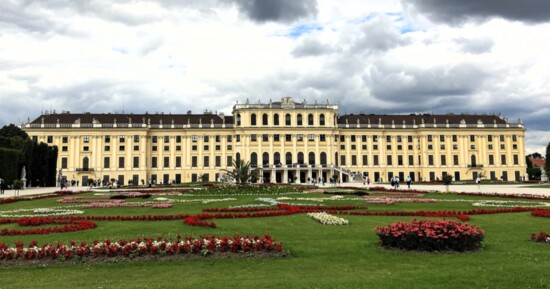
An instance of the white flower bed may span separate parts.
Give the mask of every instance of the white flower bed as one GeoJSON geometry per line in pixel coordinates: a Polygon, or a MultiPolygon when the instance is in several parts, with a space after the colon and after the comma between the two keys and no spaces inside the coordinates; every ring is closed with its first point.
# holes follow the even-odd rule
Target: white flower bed
{"type": "Polygon", "coordinates": [[[518,201],[514,201],[494,200],[486,200],[482,201],[476,202],[472,204],[473,206],[486,207],[550,207],[550,203],[546,202],[540,202],[518,201]]]}
{"type": "Polygon", "coordinates": [[[52,208],[39,208],[25,209],[21,209],[6,211],[0,211],[0,217],[7,218],[32,217],[45,217],[62,216],[79,215],[85,212],[80,210],[67,209],[73,207],[83,207],[80,205],[76,206],[71,206],[52,208]],[[25,212],[32,212],[32,214],[17,214],[19,213],[23,213],[25,212]]]}
{"type": "Polygon", "coordinates": [[[294,197],[296,198],[288,197],[279,197],[275,199],[279,201],[285,200],[289,200],[310,201],[318,202],[331,201],[339,201],[360,200],[364,200],[360,197],[344,198],[344,196],[338,195],[334,195],[330,197],[321,198],[317,198],[309,197],[311,198],[301,197],[294,197]]]}
{"type": "Polygon", "coordinates": [[[324,225],[349,225],[349,221],[345,219],[329,214],[325,212],[321,212],[319,213],[308,213],[307,215],[324,225]]]}
{"type": "Polygon", "coordinates": [[[246,205],[241,205],[233,206],[229,206],[229,208],[256,208],[271,207],[271,205],[265,204],[248,204],[246,205]]]}

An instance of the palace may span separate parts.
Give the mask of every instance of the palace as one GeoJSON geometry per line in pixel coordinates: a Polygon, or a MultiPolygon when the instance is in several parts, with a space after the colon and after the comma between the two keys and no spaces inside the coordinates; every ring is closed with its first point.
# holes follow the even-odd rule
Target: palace
{"type": "Polygon", "coordinates": [[[479,176],[486,179],[509,181],[519,181],[526,170],[524,139],[525,129],[521,122],[511,123],[502,117],[494,115],[448,114],[441,115],[423,114],[399,115],[356,114],[340,115],[337,105],[293,101],[290,97],[283,97],[280,102],[235,104],[231,115],[209,113],[197,114],[142,114],[46,113],[21,127],[36,141],[59,147],[58,168],[62,169],[63,178],[87,183],[88,179],[107,181],[114,178],[123,184],[144,184],[150,180],[155,183],[176,183],[203,180],[216,181],[225,174],[224,169],[231,169],[233,160],[242,159],[260,170],[260,181],[276,183],[306,183],[312,180],[327,181],[333,177],[342,182],[358,181],[367,176],[374,182],[386,182],[396,175],[402,180],[408,175],[415,181],[435,181],[450,173],[455,181],[475,179],[479,176]]]}

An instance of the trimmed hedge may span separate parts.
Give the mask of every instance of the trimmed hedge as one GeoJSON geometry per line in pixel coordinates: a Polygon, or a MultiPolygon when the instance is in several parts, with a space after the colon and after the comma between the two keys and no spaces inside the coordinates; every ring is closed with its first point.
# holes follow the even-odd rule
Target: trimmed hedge
{"type": "Polygon", "coordinates": [[[19,162],[21,157],[21,153],[17,150],[1,147],[0,148],[0,178],[4,179],[6,185],[11,185],[14,180],[17,179],[18,175],[19,162]]]}

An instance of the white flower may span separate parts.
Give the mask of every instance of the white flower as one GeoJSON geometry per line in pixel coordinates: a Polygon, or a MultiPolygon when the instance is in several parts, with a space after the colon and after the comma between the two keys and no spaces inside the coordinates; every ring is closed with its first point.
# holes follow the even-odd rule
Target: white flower
{"type": "Polygon", "coordinates": [[[307,215],[324,225],[349,225],[349,221],[339,217],[334,216],[325,212],[321,212],[319,213],[308,213],[307,215]]]}

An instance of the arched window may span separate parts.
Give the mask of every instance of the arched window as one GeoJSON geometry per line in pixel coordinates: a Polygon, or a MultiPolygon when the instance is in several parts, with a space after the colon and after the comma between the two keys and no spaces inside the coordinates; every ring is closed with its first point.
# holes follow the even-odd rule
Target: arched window
{"type": "Polygon", "coordinates": [[[314,124],[314,119],[313,114],[309,114],[308,117],[308,124],[309,126],[313,126],[314,124]]]}
{"type": "Polygon", "coordinates": [[[250,163],[251,167],[257,167],[258,162],[257,157],[257,155],[254,151],[252,154],[251,152],[250,163]]]}
{"type": "Polygon", "coordinates": [[[274,114],[273,124],[276,126],[280,125],[279,124],[279,114],[274,114]]]}
{"type": "Polygon", "coordinates": [[[303,126],[302,116],[303,115],[299,114],[297,116],[297,125],[301,126],[302,124],[303,126]]]}
{"type": "Polygon", "coordinates": [[[325,166],[326,164],[327,166],[327,156],[325,152],[321,152],[320,157],[320,161],[321,165],[325,166]]]}
{"type": "Polygon", "coordinates": [[[292,153],[288,152],[285,155],[285,164],[288,165],[292,165],[292,153]]]}
{"type": "Polygon", "coordinates": [[[251,125],[254,126],[256,125],[256,114],[251,114],[251,125]]]}
{"type": "Polygon", "coordinates": [[[473,154],[471,157],[471,166],[474,167],[477,165],[476,158],[475,154],[474,156],[473,154]]]}
{"type": "Polygon", "coordinates": [[[239,114],[237,114],[237,126],[240,126],[241,124],[241,115],[239,114]]]}
{"type": "Polygon", "coordinates": [[[314,152],[310,152],[308,156],[309,165],[315,165],[315,154],[314,152]]]}
{"type": "Polygon", "coordinates": [[[281,164],[280,155],[280,153],[276,152],[274,154],[274,164],[277,165],[281,164]]]}
{"type": "Polygon", "coordinates": [[[286,126],[290,126],[291,124],[291,115],[287,113],[285,116],[285,124],[286,126]]]}
{"type": "Polygon", "coordinates": [[[304,154],[301,152],[299,152],[298,155],[298,164],[304,164],[304,154]]]}
{"type": "Polygon", "coordinates": [[[268,166],[269,164],[269,153],[265,152],[262,155],[262,163],[264,167],[268,166]]]}
{"type": "Polygon", "coordinates": [[[325,118],[324,114],[321,114],[319,117],[319,124],[320,126],[324,126],[325,124],[325,118]]]}
{"type": "Polygon", "coordinates": [[[87,171],[89,167],[89,159],[88,157],[84,157],[83,160],[83,170],[87,171]]]}
{"type": "Polygon", "coordinates": [[[268,124],[268,116],[267,114],[263,114],[262,117],[262,125],[267,126],[268,124]]]}

